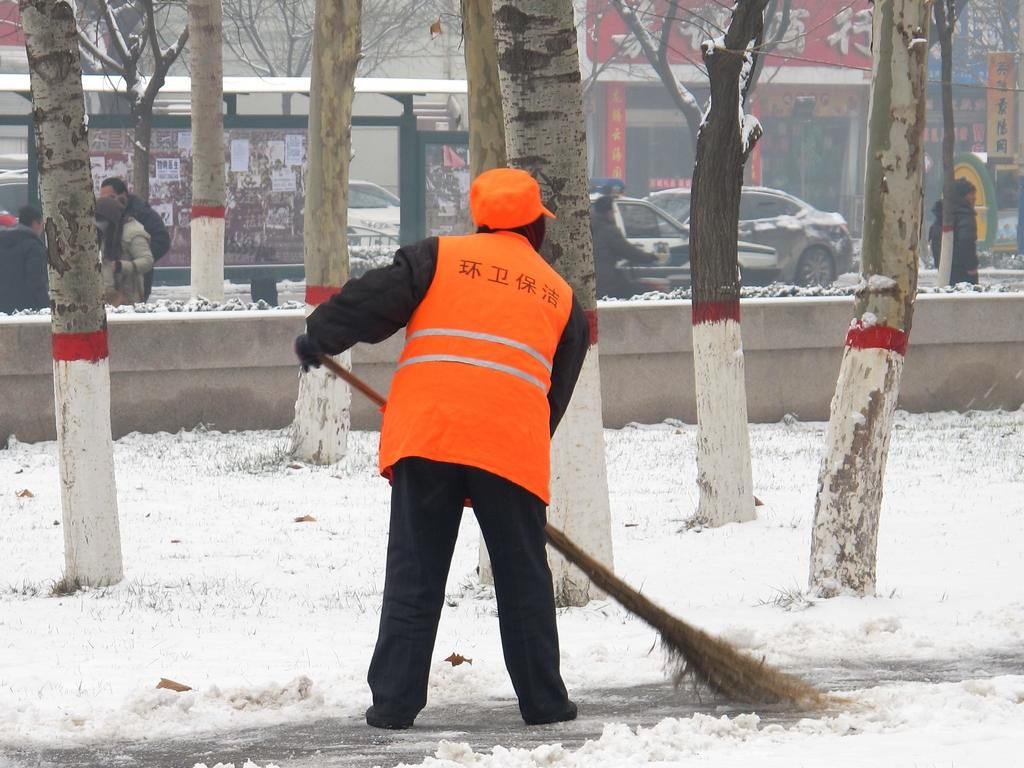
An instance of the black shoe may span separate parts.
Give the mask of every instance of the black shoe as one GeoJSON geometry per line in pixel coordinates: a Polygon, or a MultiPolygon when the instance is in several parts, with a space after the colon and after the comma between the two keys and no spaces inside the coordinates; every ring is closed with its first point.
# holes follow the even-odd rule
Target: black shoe
{"type": "Polygon", "coordinates": [[[578,708],[575,702],[568,700],[564,706],[550,715],[535,717],[527,717],[524,715],[524,721],[529,725],[540,725],[573,720],[577,718],[578,712],[578,708]]]}
{"type": "Polygon", "coordinates": [[[393,730],[403,730],[411,728],[415,718],[389,717],[384,715],[377,710],[374,706],[370,706],[366,711],[365,716],[366,722],[369,726],[377,728],[393,730]]]}

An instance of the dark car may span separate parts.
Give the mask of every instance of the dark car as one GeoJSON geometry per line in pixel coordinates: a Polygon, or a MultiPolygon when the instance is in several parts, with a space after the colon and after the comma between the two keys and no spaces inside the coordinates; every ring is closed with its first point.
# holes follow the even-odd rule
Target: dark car
{"type": "MultiPolygon", "coordinates": [[[[839,275],[853,270],[853,248],[846,220],[838,213],[820,211],[802,200],[782,191],[765,187],[744,186],[741,195],[738,235],[745,240],[774,248],[779,255],[780,281],[802,285],[830,285],[839,275]]],[[[647,199],[685,223],[690,219],[690,189],[678,188],[654,192],[647,199]]]]}

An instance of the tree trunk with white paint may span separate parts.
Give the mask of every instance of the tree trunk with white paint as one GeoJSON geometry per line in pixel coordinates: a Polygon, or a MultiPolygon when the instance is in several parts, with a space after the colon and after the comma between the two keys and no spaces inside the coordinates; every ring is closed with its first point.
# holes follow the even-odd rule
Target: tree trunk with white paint
{"type": "Polygon", "coordinates": [[[191,297],[220,302],[224,300],[225,168],[225,154],[222,103],[223,99],[222,16],[221,0],[189,0],[189,18],[191,45],[192,152],[193,170],[191,228],[191,297]]]}
{"type": "Polygon", "coordinates": [[[691,205],[690,255],[693,290],[692,307],[693,341],[698,428],[697,455],[699,501],[693,524],[712,526],[753,520],[755,516],[740,317],[740,276],[737,239],[740,197],[745,163],[762,132],[758,121],[742,111],[763,30],[766,0],[747,0],[737,3],[724,38],[703,44],[703,57],[708,71],[711,89],[709,105],[698,136],[691,205]]]}
{"type": "Polygon", "coordinates": [[[873,66],[866,170],[862,282],[857,294],[856,313],[849,329],[826,436],[825,454],[820,472],[811,544],[810,589],[823,598],[846,594],[871,597],[875,591],[877,537],[889,438],[910,331],[916,290],[919,238],[922,210],[923,136],[926,95],[928,19],[926,0],[877,0],[873,18],[873,66]]]}
{"type": "Polygon", "coordinates": [[[115,485],[110,418],[110,389],[106,319],[97,243],[80,59],[73,5],[64,0],[19,0],[29,65],[39,167],[39,180],[50,269],[51,322],[56,424],[65,552],[64,587],[103,586],[121,581],[123,570],[115,485]]]}
{"type": "MultiPolygon", "coordinates": [[[[304,223],[304,249],[307,315],[338,291],[348,278],[347,213],[348,185],[351,150],[351,129],[355,74],[361,45],[361,0],[317,0],[316,7],[309,118],[304,223]]],[[[345,456],[350,422],[351,392],[346,384],[322,368],[299,374],[299,386],[292,432],[292,451],[297,458],[317,464],[332,464],[345,456]]],[[[343,366],[351,368],[350,353],[344,353],[334,358],[343,366]]]]}
{"type": "MultiPolygon", "coordinates": [[[[552,450],[552,497],[548,518],[599,561],[612,567],[609,500],[604,446],[598,354],[595,285],[587,187],[586,146],[576,31],[571,0],[497,0],[494,4],[494,20],[509,165],[529,171],[539,180],[546,205],[559,217],[548,222],[543,254],[568,282],[591,322],[591,343],[570,406],[554,438],[552,450]]],[[[559,556],[551,555],[556,596],[562,605],[584,605],[597,591],[587,578],[559,556]]]]}

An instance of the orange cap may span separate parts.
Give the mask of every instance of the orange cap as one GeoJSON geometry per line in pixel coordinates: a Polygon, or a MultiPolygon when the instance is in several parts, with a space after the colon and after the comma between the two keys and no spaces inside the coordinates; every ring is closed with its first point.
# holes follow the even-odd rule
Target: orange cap
{"type": "Polygon", "coordinates": [[[556,218],[542,203],[540,187],[535,179],[525,170],[510,168],[495,168],[480,174],[472,183],[469,195],[470,208],[473,219],[477,226],[484,226],[494,229],[514,229],[531,223],[541,216],[556,218]]]}

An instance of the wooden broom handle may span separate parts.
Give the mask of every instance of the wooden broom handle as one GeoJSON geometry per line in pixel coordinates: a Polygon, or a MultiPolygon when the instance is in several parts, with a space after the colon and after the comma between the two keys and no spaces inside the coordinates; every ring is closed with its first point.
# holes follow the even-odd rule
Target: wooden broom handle
{"type": "Polygon", "coordinates": [[[385,398],[379,393],[352,373],[339,364],[328,355],[321,355],[319,358],[320,363],[334,374],[358,390],[376,404],[382,408],[385,404],[385,398]]]}

